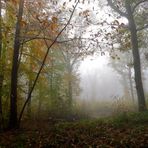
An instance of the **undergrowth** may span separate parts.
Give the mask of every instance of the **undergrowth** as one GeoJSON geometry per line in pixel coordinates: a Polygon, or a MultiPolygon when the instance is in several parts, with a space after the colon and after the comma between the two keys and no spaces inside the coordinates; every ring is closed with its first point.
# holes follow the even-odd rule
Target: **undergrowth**
{"type": "Polygon", "coordinates": [[[43,130],[38,129],[34,130],[33,129],[28,131],[27,129],[15,131],[10,131],[0,134],[0,148],[30,148],[28,147],[35,148],[53,148],[51,147],[60,148],[69,148],[73,147],[80,148],[102,147],[100,148],[107,147],[144,147],[148,146],[148,126],[147,128],[148,120],[148,111],[144,112],[136,113],[130,113],[124,112],[112,117],[108,117],[97,119],[74,121],[76,122],[64,122],[55,124],[53,128],[47,130],[46,128],[43,130]]]}

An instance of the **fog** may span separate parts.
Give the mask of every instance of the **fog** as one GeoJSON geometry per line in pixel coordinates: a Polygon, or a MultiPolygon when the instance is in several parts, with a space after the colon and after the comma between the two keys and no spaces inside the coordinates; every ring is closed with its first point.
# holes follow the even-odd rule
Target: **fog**
{"type": "Polygon", "coordinates": [[[109,65],[109,58],[105,56],[98,56],[96,57],[90,57],[86,58],[83,62],[82,61],[79,69],[80,73],[81,98],[83,99],[87,99],[102,100],[108,100],[113,99],[116,95],[116,97],[120,97],[123,96],[123,89],[121,84],[120,83],[120,77],[109,65]]]}
{"type": "MultiPolygon", "coordinates": [[[[109,101],[115,99],[113,98],[118,98],[125,97],[124,87],[122,83],[121,84],[122,78],[121,77],[111,66],[109,61],[110,57],[106,56],[89,56],[82,61],[79,68],[80,78],[80,86],[81,90],[80,94],[80,98],[86,100],[109,101]]],[[[147,96],[148,90],[147,83],[148,85],[148,80],[146,77],[148,73],[148,69],[146,68],[144,68],[142,73],[143,79],[143,84],[146,96],[147,96]]],[[[136,97],[136,93],[135,91],[135,95],[136,97]]]]}

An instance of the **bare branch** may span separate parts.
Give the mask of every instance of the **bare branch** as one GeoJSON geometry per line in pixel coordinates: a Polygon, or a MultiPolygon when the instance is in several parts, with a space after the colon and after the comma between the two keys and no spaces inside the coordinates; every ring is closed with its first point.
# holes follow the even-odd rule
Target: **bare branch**
{"type": "Polygon", "coordinates": [[[135,10],[141,3],[148,2],[148,0],[140,0],[140,1],[136,3],[132,9],[132,13],[134,13],[135,10]]]}
{"type": "MultiPolygon", "coordinates": [[[[38,39],[38,40],[48,40],[48,41],[52,41],[53,43],[54,39],[48,38],[48,37],[42,37],[42,36],[32,36],[32,37],[24,37],[24,38],[26,38],[26,40],[22,42],[22,44],[32,41],[32,40],[37,40],[38,39]]],[[[57,39],[56,43],[59,43],[60,44],[61,43],[69,42],[78,39],[78,38],[70,38],[66,40],[58,41],[57,39]]],[[[23,38],[23,37],[22,37],[23,38]]]]}
{"type": "MultiPolygon", "coordinates": [[[[43,40],[52,41],[52,42],[55,40],[48,37],[38,36],[31,36],[33,37],[29,36],[27,37],[26,35],[26,37],[22,37],[22,38],[26,38],[26,40],[21,43],[24,44],[30,41],[35,40],[43,40]]],[[[81,37],[77,37],[79,38],[73,37],[75,38],[69,38],[61,40],[56,40],[56,42],[54,43],[60,44],[70,42],[77,40],[90,40],[94,41],[94,38],[90,38],[86,37],[88,38],[81,37]]]]}
{"type": "Polygon", "coordinates": [[[126,17],[127,19],[127,14],[123,12],[117,7],[115,6],[112,0],[107,0],[109,6],[113,9],[119,14],[122,16],[126,17]]]}
{"type": "Polygon", "coordinates": [[[43,62],[35,56],[28,53],[26,53],[22,52],[22,55],[27,56],[32,58],[36,61],[41,64],[43,62]]]}

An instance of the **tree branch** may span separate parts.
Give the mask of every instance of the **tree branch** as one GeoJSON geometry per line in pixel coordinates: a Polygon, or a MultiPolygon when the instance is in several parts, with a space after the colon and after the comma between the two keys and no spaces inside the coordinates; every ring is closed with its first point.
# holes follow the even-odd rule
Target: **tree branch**
{"type": "MultiPolygon", "coordinates": [[[[42,63],[42,61],[35,56],[28,53],[21,52],[23,53],[21,54],[32,58],[36,61],[41,65],[42,63]]],[[[45,65],[45,66],[49,67],[46,65],[45,65]]]]}
{"type": "MultiPolygon", "coordinates": [[[[46,40],[54,42],[53,41],[55,40],[47,37],[37,36],[39,37],[35,36],[31,36],[33,37],[23,37],[27,39],[21,43],[23,44],[29,42],[33,40],[38,40],[36,39],[41,40],[46,40]]],[[[59,44],[72,41],[77,39],[79,38],[68,38],[70,39],[59,41],[57,39],[56,43],[60,43],[59,44]]]]}
{"type": "Polygon", "coordinates": [[[113,9],[119,14],[122,16],[126,17],[127,19],[127,14],[123,12],[117,7],[115,5],[112,0],[107,0],[109,6],[113,9]]]}
{"type": "Polygon", "coordinates": [[[20,126],[21,119],[26,106],[31,97],[33,91],[36,85],[38,79],[43,68],[46,61],[46,59],[51,48],[56,42],[58,38],[66,28],[69,24],[72,18],[76,8],[79,2],[79,0],[78,0],[75,6],[74,7],[69,19],[65,26],[61,30],[55,38],[54,40],[50,45],[49,47],[48,45],[47,51],[44,57],[43,61],[39,70],[35,79],[32,87],[31,88],[27,98],[20,113],[18,122],[18,126],[20,126]]]}
{"type": "Polygon", "coordinates": [[[134,13],[135,10],[141,3],[148,2],[148,0],[140,0],[140,1],[136,3],[132,9],[132,13],[134,13]]]}

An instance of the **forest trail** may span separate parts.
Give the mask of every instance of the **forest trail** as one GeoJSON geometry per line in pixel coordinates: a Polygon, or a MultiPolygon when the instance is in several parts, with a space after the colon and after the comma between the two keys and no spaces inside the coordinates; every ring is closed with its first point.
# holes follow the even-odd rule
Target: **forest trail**
{"type": "Polygon", "coordinates": [[[27,148],[31,147],[32,148],[49,148],[53,147],[62,148],[60,147],[68,148],[72,147],[77,148],[85,148],[100,147],[98,148],[118,147],[122,148],[129,147],[136,147],[134,148],[143,147],[148,147],[148,118],[147,113],[138,114],[140,113],[126,116],[122,115],[117,117],[94,120],[86,120],[74,122],[68,122],[58,123],[53,126],[50,125],[50,128],[46,127],[47,123],[42,123],[42,128],[38,129],[31,130],[27,129],[12,131],[6,132],[0,134],[0,148],[27,148]]]}

